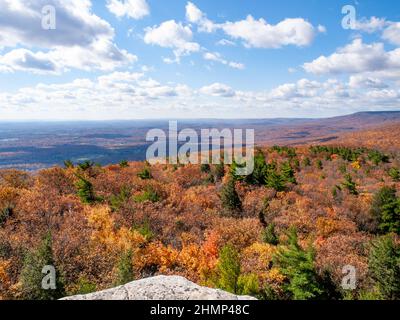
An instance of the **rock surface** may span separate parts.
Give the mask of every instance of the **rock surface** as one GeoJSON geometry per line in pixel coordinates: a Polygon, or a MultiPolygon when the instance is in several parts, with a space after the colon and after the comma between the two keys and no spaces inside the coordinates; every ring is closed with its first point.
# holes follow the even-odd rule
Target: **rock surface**
{"type": "Polygon", "coordinates": [[[255,300],[255,298],[248,296],[239,296],[217,289],[202,287],[182,277],[176,276],[156,276],[158,277],[147,278],[132,282],[122,286],[85,295],[69,296],[61,300],[255,300]]]}

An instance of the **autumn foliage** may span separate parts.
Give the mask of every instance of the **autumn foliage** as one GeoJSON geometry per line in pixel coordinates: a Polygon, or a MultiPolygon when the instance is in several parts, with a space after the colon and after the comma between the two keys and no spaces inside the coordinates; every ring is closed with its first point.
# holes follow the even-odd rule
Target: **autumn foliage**
{"type": "MultiPolygon", "coordinates": [[[[31,173],[9,170],[0,171],[0,299],[39,298],[27,295],[23,284],[32,280],[27,272],[26,257],[40,249],[44,238],[51,235],[51,258],[62,278],[65,294],[73,294],[108,288],[127,281],[160,274],[181,275],[202,285],[218,287],[240,294],[249,294],[266,299],[310,299],[348,297],[341,287],[343,266],[351,265],[357,268],[357,287],[350,297],[357,299],[381,288],[371,267],[385,265],[382,261],[385,247],[371,257],[371,243],[383,236],[392,236],[391,251],[399,241],[400,209],[398,194],[400,183],[397,177],[400,161],[397,153],[358,148],[334,146],[284,148],[275,146],[258,151],[255,174],[243,179],[233,176],[230,166],[170,165],[153,165],[137,162],[102,167],[87,163],[76,166],[68,162],[65,168],[53,168],[31,173]],[[302,264],[302,268],[298,270],[296,263],[302,264]]],[[[393,291],[381,293],[386,297],[397,298],[398,279],[392,278],[393,291]]]]}

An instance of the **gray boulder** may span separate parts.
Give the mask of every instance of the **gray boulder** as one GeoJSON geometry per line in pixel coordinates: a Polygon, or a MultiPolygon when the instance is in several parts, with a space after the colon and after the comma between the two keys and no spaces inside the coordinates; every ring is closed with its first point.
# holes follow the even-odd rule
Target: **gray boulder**
{"type": "Polygon", "coordinates": [[[257,300],[249,296],[239,296],[217,289],[202,287],[182,277],[176,276],[158,276],[131,282],[125,285],[114,288],[85,295],[69,296],[61,300],[257,300]]]}

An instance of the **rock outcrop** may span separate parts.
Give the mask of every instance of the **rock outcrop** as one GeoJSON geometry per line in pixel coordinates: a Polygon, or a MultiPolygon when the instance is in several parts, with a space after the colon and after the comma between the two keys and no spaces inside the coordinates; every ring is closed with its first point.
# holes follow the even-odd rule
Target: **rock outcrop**
{"type": "Polygon", "coordinates": [[[148,278],[132,282],[122,286],[85,295],[69,296],[61,300],[255,300],[255,298],[248,296],[239,296],[217,289],[202,287],[182,277],[176,276],[159,276],[148,278]]]}

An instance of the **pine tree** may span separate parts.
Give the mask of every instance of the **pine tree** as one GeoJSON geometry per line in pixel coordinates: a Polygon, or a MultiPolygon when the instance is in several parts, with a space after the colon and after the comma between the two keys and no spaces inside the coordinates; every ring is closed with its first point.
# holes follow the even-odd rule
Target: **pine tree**
{"type": "Polygon", "coordinates": [[[123,285],[128,283],[134,280],[134,274],[132,262],[133,255],[132,250],[128,250],[122,254],[118,263],[117,270],[117,277],[115,285],[123,285]]]}
{"type": "Polygon", "coordinates": [[[217,267],[218,278],[217,282],[217,286],[221,289],[235,294],[238,293],[238,282],[241,270],[240,269],[240,264],[239,253],[234,247],[230,245],[225,245],[221,250],[219,260],[217,267]]]}
{"type": "Polygon", "coordinates": [[[57,269],[55,264],[52,247],[52,238],[49,232],[43,239],[38,248],[27,253],[25,257],[20,277],[20,281],[22,288],[22,292],[24,299],[31,300],[54,300],[65,296],[64,284],[60,273],[57,269]],[[42,280],[47,275],[42,273],[42,271],[45,266],[50,266],[56,269],[55,279],[56,289],[44,289],[42,286],[42,280]]]}
{"type": "Polygon", "coordinates": [[[240,214],[240,213],[242,209],[242,204],[239,196],[236,190],[235,183],[234,179],[229,179],[229,180],[223,187],[221,191],[221,199],[223,207],[231,214],[235,215],[240,214]]]}
{"type": "Polygon", "coordinates": [[[372,243],[372,249],[369,258],[369,271],[379,292],[383,299],[388,300],[396,300],[400,299],[400,246],[395,244],[394,240],[392,235],[386,235],[372,243]]]}
{"type": "Polygon", "coordinates": [[[281,173],[282,177],[286,182],[296,184],[295,174],[294,170],[291,165],[289,161],[285,161],[281,166],[281,173]]]}
{"type": "Polygon", "coordinates": [[[217,181],[222,180],[222,179],[225,175],[225,167],[223,162],[221,162],[216,165],[215,166],[215,178],[217,181]]]}
{"type": "Polygon", "coordinates": [[[77,192],[77,194],[83,203],[88,204],[90,204],[96,201],[96,197],[94,193],[93,184],[89,181],[83,177],[78,175],[78,180],[76,184],[77,192]]]}
{"type": "Polygon", "coordinates": [[[320,170],[324,169],[323,168],[323,164],[321,160],[317,160],[317,168],[320,170]]]}
{"type": "Polygon", "coordinates": [[[200,169],[202,173],[209,173],[211,172],[211,168],[209,164],[201,164],[201,165],[200,169]]]}
{"type": "Polygon", "coordinates": [[[145,167],[142,171],[137,174],[138,177],[143,180],[147,180],[152,179],[152,175],[150,169],[147,167],[145,167]]]}
{"type": "Polygon", "coordinates": [[[289,237],[287,246],[281,247],[277,254],[274,257],[274,262],[279,268],[282,274],[287,277],[288,281],[284,288],[292,299],[299,300],[318,299],[323,295],[323,291],[318,281],[318,277],[314,265],[315,256],[314,249],[311,247],[306,250],[303,250],[298,243],[298,239],[296,230],[293,227],[288,234],[289,237]]]}
{"type": "Polygon", "coordinates": [[[74,165],[72,161],[70,160],[65,160],[64,163],[65,168],[74,168],[74,165]]]}
{"type": "Polygon", "coordinates": [[[394,182],[399,182],[400,180],[400,170],[396,168],[391,168],[388,173],[390,177],[391,177],[394,182]]]}
{"type": "Polygon", "coordinates": [[[262,236],[264,242],[273,245],[278,245],[279,241],[275,231],[275,225],[272,223],[271,222],[264,230],[262,236]]]}
{"type": "Polygon", "coordinates": [[[347,174],[345,177],[345,181],[343,182],[342,183],[343,188],[347,189],[350,194],[354,195],[358,195],[357,187],[356,183],[352,180],[352,178],[350,174],[347,174]]]}
{"type": "Polygon", "coordinates": [[[396,196],[396,189],[393,187],[389,187],[385,186],[374,196],[372,204],[371,211],[372,215],[375,216],[378,221],[379,227],[380,232],[385,233],[394,232],[400,235],[400,200],[396,196]]]}
{"type": "Polygon", "coordinates": [[[264,153],[263,155],[262,151],[258,151],[254,158],[254,169],[252,173],[246,177],[246,182],[250,184],[259,185],[263,185],[265,182],[266,177],[268,168],[265,158],[264,153]]]}
{"type": "Polygon", "coordinates": [[[311,166],[311,160],[307,157],[305,158],[304,158],[303,162],[303,166],[306,167],[311,166]]]}
{"type": "Polygon", "coordinates": [[[266,185],[267,187],[275,189],[277,192],[281,192],[286,190],[286,187],[285,182],[281,175],[280,175],[275,171],[277,170],[272,170],[270,169],[266,178],[266,185]]]}
{"type": "Polygon", "coordinates": [[[125,168],[129,167],[129,164],[127,160],[122,160],[119,164],[121,168],[125,168]]]}

